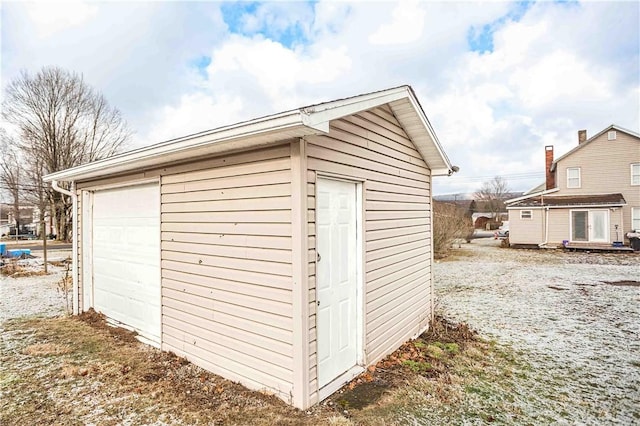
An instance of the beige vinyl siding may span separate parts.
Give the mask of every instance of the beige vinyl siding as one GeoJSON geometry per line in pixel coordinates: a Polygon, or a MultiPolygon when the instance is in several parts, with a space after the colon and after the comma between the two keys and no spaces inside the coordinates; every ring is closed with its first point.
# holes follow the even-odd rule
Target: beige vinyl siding
{"type": "MultiPolygon", "coordinates": [[[[532,209],[532,220],[526,220],[520,219],[520,210],[513,209],[509,210],[510,244],[540,244],[545,242],[545,231],[546,211],[543,209],[532,209]]],[[[549,222],[547,244],[551,246],[561,246],[564,240],[571,240],[571,211],[576,210],[603,210],[596,208],[557,208],[549,210],[549,222]]],[[[614,210],[604,209],[609,211],[609,238],[611,242],[616,240],[616,232],[615,225],[619,224],[618,235],[618,239],[622,238],[621,225],[623,210],[619,208],[614,210]]]]}
{"type": "MultiPolygon", "coordinates": [[[[559,161],[556,166],[558,179],[557,183],[562,195],[597,194],[616,192],[616,188],[631,188],[631,174],[630,163],[640,162],[640,141],[634,137],[618,131],[616,140],[608,141],[606,132],[594,140],[559,161]],[[566,168],[581,167],[581,188],[567,188],[566,168]]],[[[640,198],[640,191],[636,185],[636,193],[640,198]]]]}
{"type": "MultiPolygon", "coordinates": [[[[347,177],[363,181],[365,215],[364,222],[365,348],[367,364],[375,362],[408,339],[427,327],[431,308],[429,299],[430,291],[430,170],[387,106],[331,122],[329,136],[307,136],[307,146],[310,194],[314,193],[315,172],[347,177]]],[[[310,238],[310,282],[315,283],[315,223],[309,219],[309,230],[314,232],[310,238]]],[[[316,378],[315,339],[311,343],[310,376],[316,378]]],[[[311,307],[315,307],[315,284],[310,292],[311,307]]],[[[310,317],[310,333],[315,337],[315,321],[310,317]]],[[[315,200],[310,197],[308,207],[310,216],[315,200]]]]}
{"type": "Polygon", "coordinates": [[[561,245],[563,240],[570,240],[571,233],[570,232],[570,213],[568,209],[549,209],[549,228],[548,241],[549,245],[561,245]]]}
{"type": "Polygon", "coordinates": [[[224,156],[224,162],[217,167],[191,169],[182,165],[178,173],[163,175],[161,184],[162,204],[162,265],[163,349],[172,351],[203,367],[254,388],[270,390],[285,399],[289,398],[293,383],[292,358],[292,308],[291,195],[290,146],[286,145],[263,150],[224,156]]]}
{"type": "Polygon", "coordinates": [[[510,244],[540,244],[544,242],[545,236],[545,211],[542,209],[524,209],[515,209],[509,210],[509,240],[510,244]],[[523,210],[527,210],[532,212],[532,216],[531,219],[520,219],[520,213],[523,210]]]}
{"type": "MultiPolygon", "coordinates": [[[[138,173],[78,183],[78,188],[91,190],[129,184],[161,176],[161,207],[162,313],[163,349],[174,352],[209,370],[256,389],[267,389],[288,400],[292,385],[291,238],[291,196],[290,145],[284,141],[281,145],[142,171],[138,173]]],[[[78,260],[81,266],[81,251],[78,260]]]]}
{"type": "Polygon", "coordinates": [[[631,229],[631,215],[630,217],[631,208],[627,205],[627,209],[629,212],[629,221],[624,225],[624,214],[627,210],[619,208],[609,210],[610,218],[610,241],[624,241],[624,235],[627,231],[631,229]],[[616,230],[616,225],[618,225],[618,230],[616,230]]]}
{"type": "Polygon", "coordinates": [[[556,166],[558,186],[561,190],[555,195],[622,193],[627,203],[622,209],[623,217],[616,219],[617,214],[611,213],[610,222],[612,226],[611,241],[615,240],[614,220],[616,220],[625,233],[631,229],[631,207],[640,205],[640,186],[631,186],[631,163],[640,163],[640,139],[617,130],[615,140],[608,141],[606,132],[587,144],[559,161],[556,166]],[[567,188],[566,169],[572,167],[581,167],[581,188],[567,188]]]}

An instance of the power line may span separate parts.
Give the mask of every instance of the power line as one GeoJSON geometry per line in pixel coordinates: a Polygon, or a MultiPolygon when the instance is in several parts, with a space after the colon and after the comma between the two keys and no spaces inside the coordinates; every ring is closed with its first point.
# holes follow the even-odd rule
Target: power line
{"type": "MultiPolygon", "coordinates": [[[[517,180],[542,179],[546,176],[542,173],[518,173],[520,174],[498,175],[506,181],[517,180]]],[[[471,176],[455,175],[448,178],[458,183],[475,182],[481,182],[493,179],[497,175],[489,176],[471,176]]]]}

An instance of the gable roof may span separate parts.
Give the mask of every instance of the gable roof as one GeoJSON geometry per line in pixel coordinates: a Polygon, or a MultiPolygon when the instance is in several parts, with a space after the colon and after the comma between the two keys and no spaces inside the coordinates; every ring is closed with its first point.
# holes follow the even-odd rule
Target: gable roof
{"type": "Polygon", "coordinates": [[[115,174],[121,174],[199,157],[232,151],[263,146],[285,139],[299,138],[309,135],[329,133],[329,121],[388,104],[404,130],[413,142],[434,175],[447,175],[452,173],[452,166],[411,87],[406,85],[398,87],[347,98],[316,104],[198,133],[127,152],[105,159],[49,174],[44,177],[45,181],[68,181],[92,179],[115,174]]]}
{"type": "Polygon", "coordinates": [[[614,130],[622,132],[634,137],[638,138],[640,141],[640,134],[630,130],[621,127],[613,124],[598,133],[585,141],[579,144],[569,151],[563,155],[554,160],[550,168],[550,171],[554,171],[558,162],[563,159],[570,155],[576,151],[583,148],[597,138],[610,130],[614,130]]]}
{"type": "Polygon", "coordinates": [[[562,196],[555,196],[551,195],[547,196],[539,195],[534,197],[530,197],[511,204],[506,208],[537,207],[547,206],[553,208],[595,206],[621,206],[626,205],[626,201],[621,193],[612,193],[610,194],[582,195],[562,196]]]}

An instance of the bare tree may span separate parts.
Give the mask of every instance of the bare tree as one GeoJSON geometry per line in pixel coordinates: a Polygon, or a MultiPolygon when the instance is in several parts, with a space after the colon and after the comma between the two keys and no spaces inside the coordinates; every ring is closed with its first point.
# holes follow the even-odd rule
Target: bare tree
{"type": "MultiPolygon", "coordinates": [[[[132,135],[118,110],[109,106],[105,98],[99,93],[84,83],[82,76],[56,67],[45,67],[33,76],[24,71],[7,85],[3,107],[3,117],[18,128],[20,139],[20,145],[25,161],[24,168],[40,167],[37,173],[31,173],[32,176],[47,174],[89,162],[108,157],[119,151],[132,135]]],[[[51,188],[45,186],[45,195],[52,208],[52,213],[56,222],[59,239],[69,239],[70,235],[71,202],[68,197],[55,191],[51,188]]],[[[35,182],[30,182],[32,187],[39,188],[35,182]]]]}
{"type": "Polygon", "coordinates": [[[26,201],[30,204],[37,207],[38,211],[38,227],[43,245],[44,272],[47,273],[47,237],[46,216],[49,209],[49,201],[46,194],[46,187],[43,181],[44,176],[42,163],[40,159],[36,159],[34,163],[26,171],[28,178],[32,185],[26,191],[26,201]]]}
{"type": "Polygon", "coordinates": [[[508,187],[506,180],[499,176],[495,176],[491,181],[484,182],[479,190],[475,194],[475,199],[483,203],[485,207],[491,213],[494,220],[497,220],[499,214],[504,208],[504,202],[510,195],[510,190],[508,187]]]}
{"type": "Polygon", "coordinates": [[[10,210],[14,217],[16,230],[16,236],[19,232],[20,226],[21,180],[25,176],[21,176],[21,166],[16,146],[13,140],[7,136],[6,132],[2,128],[0,135],[0,150],[2,154],[0,158],[0,182],[3,192],[7,193],[9,197],[11,206],[10,210]]]}

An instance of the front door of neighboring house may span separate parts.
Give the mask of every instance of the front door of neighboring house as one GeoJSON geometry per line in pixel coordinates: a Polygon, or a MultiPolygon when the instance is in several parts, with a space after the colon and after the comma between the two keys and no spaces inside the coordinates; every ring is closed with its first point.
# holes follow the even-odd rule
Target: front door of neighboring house
{"type": "Polygon", "coordinates": [[[317,332],[318,382],[320,389],[356,365],[358,360],[359,316],[357,299],[358,295],[357,266],[357,231],[356,224],[358,204],[357,197],[357,184],[351,182],[329,179],[317,179],[317,250],[318,254],[317,289],[317,332]]]}
{"type": "Polygon", "coordinates": [[[571,241],[580,242],[585,242],[604,243],[609,242],[609,210],[573,210],[571,213],[571,241]]]}

